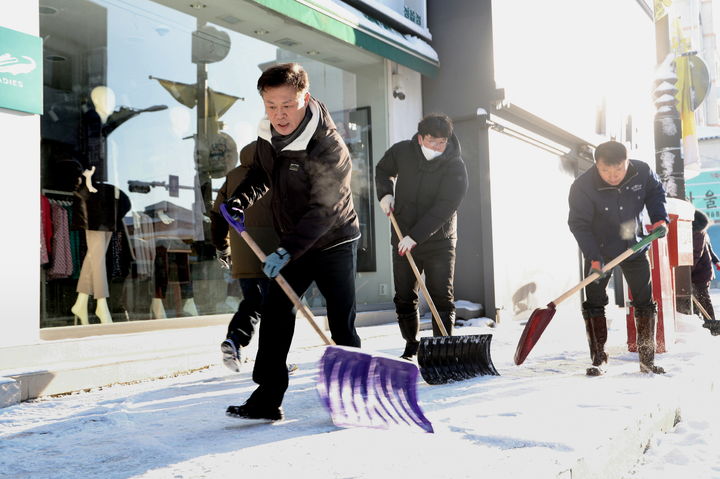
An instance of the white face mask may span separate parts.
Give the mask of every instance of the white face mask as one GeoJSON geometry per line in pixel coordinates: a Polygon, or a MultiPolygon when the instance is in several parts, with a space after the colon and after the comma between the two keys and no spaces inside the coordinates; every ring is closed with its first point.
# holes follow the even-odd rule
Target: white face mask
{"type": "Polygon", "coordinates": [[[439,152],[426,147],[425,146],[421,144],[421,148],[422,152],[426,159],[426,160],[430,161],[436,158],[442,154],[442,152],[439,152]]]}

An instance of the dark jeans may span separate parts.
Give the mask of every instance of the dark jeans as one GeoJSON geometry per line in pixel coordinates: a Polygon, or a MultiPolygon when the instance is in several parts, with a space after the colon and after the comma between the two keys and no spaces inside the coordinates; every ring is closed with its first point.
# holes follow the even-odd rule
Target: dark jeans
{"type": "MultiPolygon", "coordinates": [[[[420,273],[425,272],[425,278],[426,286],[433,302],[439,312],[455,312],[453,285],[456,253],[454,240],[443,240],[418,245],[410,252],[420,273]]],[[[398,255],[396,246],[393,250],[393,269],[395,292],[394,300],[397,314],[412,314],[418,309],[418,283],[407,257],[398,255]]]]}
{"type": "Polygon", "coordinates": [[[695,304],[693,306],[694,311],[701,316],[703,320],[708,319],[715,320],[715,315],[714,310],[710,296],[709,291],[710,282],[699,282],[692,285],[693,294],[710,317],[711,318],[706,318],[698,309],[695,304]]]}
{"type": "Polygon", "coordinates": [[[270,282],[269,278],[243,278],[238,280],[243,294],[243,298],[239,305],[238,310],[234,315],[229,325],[226,337],[232,340],[236,346],[247,347],[254,334],[255,327],[259,322],[261,318],[261,310],[263,303],[263,299],[267,294],[270,282]]]}
{"type": "MultiPolygon", "coordinates": [[[[308,251],[296,260],[292,260],[280,273],[300,297],[314,281],[325,299],[327,308],[327,316],[332,338],[337,345],[360,347],[361,342],[355,328],[356,309],[355,292],[355,281],[357,240],[320,251],[308,251]]],[[[271,281],[267,300],[264,306],[259,331],[259,342],[253,373],[253,380],[259,385],[247,402],[264,407],[279,407],[288,386],[287,356],[291,345],[295,326],[295,314],[292,303],[276,282],[271,281]]]]}
{"type": "MultiPolygon", "coordinates": [[[[653,303],[652,294],[651,271],[647,252],[634,255],[624,261],[619,265],[628,284],[629,290],[632,296],[632,303],[636,310],[650,307],[653,303]]],[[[611,276],[609,274],[596,282],[591,283],[585,287],[586,302],[583,304],[586,309],[604,308],[608,303],[608,297],[606,293],[606,288],[611,276]]],[[[589,275],[590,269],[590,262],[586,260],[584,266],[585,276],[589,275]]]]}

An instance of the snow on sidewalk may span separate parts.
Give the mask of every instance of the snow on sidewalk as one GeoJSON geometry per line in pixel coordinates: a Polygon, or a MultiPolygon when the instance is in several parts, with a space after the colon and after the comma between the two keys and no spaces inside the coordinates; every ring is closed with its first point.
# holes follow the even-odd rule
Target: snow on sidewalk
{"type": "MultiPolygon", "coordinates": [[[[326,478],[551,477],[589,477],[601,470],[604,479],[630,471],[644,448],[650,445],[644,460],[652,461],[633,469],[628,477],[657,477],[653,459],[674,464],[684,472],[703,471],[693,477],[717,477],[718,447],[704,454],[698,437],[712,428],[691,398],[711,400],[708,391],[719,356],[718,337],[711,337],[696,317],[679,316],[680,330],[671,351],[656,358],[669,372],[662,377],[639,374],[636,354],[626,352],[624,321],[617,311],[609,335],[609,374],[593,379],[583,375],[589,356],[580,313],[571,307],[560,310],[523,366],[515,366],[511,360],[523,325],[508,320],[495,327],[469,326],[456,329],[458,334],[493,333],[492,358],[501,376],[484,376],[453,384],[430,386],[420,380],[417,391],[421,406],[437,432],[429,435],[414,429],[382,430],[335,427],[321,406],[315,389],[316,365],[323,347],[293,348],[289,359],[301,368],[292,378],[284,404],[286,420],[273,424],[250,425],[224,415],[227,405],[242,403],[255,386],[250,377],[251,363],[238,375],[218,367],[184,376],[105,388],[60,397],[39,399],[0,410],[0,478],[194,478],[237,477],[255,478],[300,477],[326,478]],[[680,421],[673,434],[651,436],[651,422],[673,420],[677,407],[690,422],[680,421]],[[663,444],[672,437],[679,438],[668,452],[663,444]],[[622,442],[641,439],[645,442],[619,447],[622,442]]],[[[396,324],[360,328],[365,350],[399,355],[403,347],[396,324]]],[[[489,324],[483,320],[471,324],[489,324]]]]}

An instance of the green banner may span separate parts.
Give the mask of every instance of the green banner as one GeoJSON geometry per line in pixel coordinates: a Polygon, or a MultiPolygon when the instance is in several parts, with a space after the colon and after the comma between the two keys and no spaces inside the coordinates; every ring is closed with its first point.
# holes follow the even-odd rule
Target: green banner
{"type": "Polygon", "coordinates": [[[720,220],[720,170],[710,170],[702,172],[694,178],[687,180],[685,186],[687,198],[696,208],[702,210],[712,220],[720,220]]]}
{"type": "Polygon", "coordinates": [[[0,26],[0,108],[39,114],[43,114],[43,81],[42,38],[5,28],[0,26]]]}

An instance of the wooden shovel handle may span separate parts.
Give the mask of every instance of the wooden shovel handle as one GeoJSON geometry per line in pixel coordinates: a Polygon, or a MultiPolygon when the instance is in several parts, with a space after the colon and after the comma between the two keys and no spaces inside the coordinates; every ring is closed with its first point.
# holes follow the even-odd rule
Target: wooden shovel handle
{"type": "MultiPolygon", "coordinates": [[[[649,235],[625,251],[605,265],[602,269],[602,272],[605,273],[611,270],[627,258],[658,238],[665,236],[667,232],[667,227],[661,226],[657,228],[649,235]]],[[[549,304],[557,305],[571,296],[575,293],[600,277],[600,274],[596,273],[592,273],[577,285],[549,304]]]]}
{"type": "MultiPolygon", "coordinates": [[[[312,313],[307,306],[302,303],[299,297],[282,275],[278,274],[275,279],[278,284],[298,310],[300,310],[310,324],[327,346],[336,344],[329,338],[325,334],[315,321],[312,313]]],[[[248,233],[244,230],[239,233],[256,255],[261,262],[265,262],[266,256],[262,250],[248,233]]]]}
{"type": "MultiPolygon", "coordinates": [[[[405,254],[415,275],[421,290],[430,308],[434,319],[437,326],[443,336],[448,336],[447,331],[439,316],[439,314],[433,302],[417,267],[409,250],[405,254]]],[[[399,240],[400,240],[404,237],[402,234],[398,224],[392,212],[388,215],[394,228],[399,240]]]]}
{"type": "Polygon", "coordinates": [[[692,300],[697,308],[701,311],[706,320],[711,321],[712,319],[707,311],[701,304],[697,298],[693,295],[691,295],[692,300]]]}

